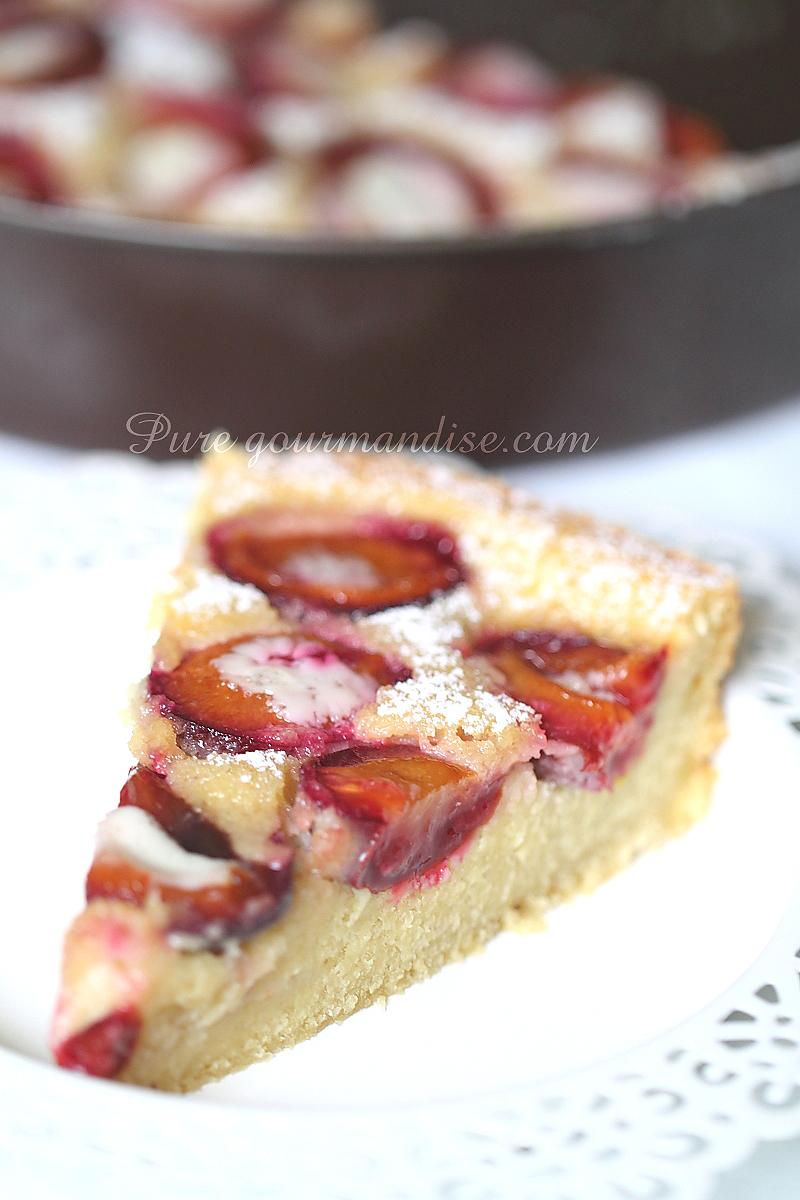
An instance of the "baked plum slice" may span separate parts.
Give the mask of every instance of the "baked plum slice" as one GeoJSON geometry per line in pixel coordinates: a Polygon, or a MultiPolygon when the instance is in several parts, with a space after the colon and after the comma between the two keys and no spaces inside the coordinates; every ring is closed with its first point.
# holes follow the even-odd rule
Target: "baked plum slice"
{"type": "Polygon", "coordinates": [[[235,753],[260,748],[292,750],[301,753],[319,753],[333,742],[350,739],[349,717],[373,700],[380,687],[409,677],[408,669],[393,665],[379,655],[331,641],[302,635],[264,635],[241,637],[188,654],[176,668],[169,672],[154,670],[150,680],[151,693],[162,695],[164,705],[178,725],[178,741],[186,751],[203,754],[215,749],[235,753]]]}
{"type": "Polygon", "coordinates": [[[350,515],[332,516],[324,513],[258,509],[215,525],[207,535],[210,556],[217,567],[234,580],[253,584],[278,603],[309,610],[339,613],[370,613],[400,605],[425,602],[455,587],[466,578],[452,534],[428,522],[395,519],[379,515],[350,515]]]}
{"type": "Polygon", "coordinates": [[[520,631],[509,634],[487,636],[477,643],[472,652],[486,658],[503,677],[506,692],[538,712],[549,743],[533,767],[540,778],[591,790],[602,790],[613,785],[640,752],[653,715],[653,709],[664,674],[666,651],[627,650],[602,644],[581,635],[541,631],[520,631]]]}
{"type": "Polygon", "coordinates": [[[344,235],[366,235],[404,237],[463,234],[487,224],[498,216],[498,199],[488,178],[451,150],[409,134],[405,135],[350,137],[328,147],[319,159],[320,176],[311,201],[314,223],[326,231],[344,235]]]}
{"type": "Polygon", "coordinates": [[[240,76],[245,89],[259,96],[327,96],[341,86],[342,56],[364,47],[375,28],[375,14],[371,6],[358,0],[313,0],[305,3],[283,4],[272,13],[262,11],[260,23],[247,30],[239,40],[237,56],[240,76]]]}
{"type": "Polygon", "coordinates": [[[11,2],[0,15],[0,88],[59,83],[93,73],[99,68],[103,57],[103,47],[100,37],[90,26],[76,16],[56,13],[35,13],[11,2]]]}
{"type": "Polygon", "coordinates": [[[153,771],[139,766],[131,772],[120,792],[119,807],[135,806],[142,809],[150,814],[165,832],[184,849],[192,853],[220,859],[232,859],[236,857],[229,838],[220,828],[175,793],[163,778],[153,771]]]}
{"type": "Polygon", "coordinates": [[[264,151],[259,138],[251,125],[246,106],[235,97],[217,96],[186,96],[154,92],[139,97],[136,126],[122,145],[117,171],[118,184],[135,210],[151,216],[174,216],[185,214],[219,181],[252,165],[264,151]]]}
{"type": "Polygon", "coordinates": [[[135,1008],[127,1008],[113,1012],[74,1034],[55,1048],[54,1055],[59,1066],[79,1072],[104,1078],[110,1078],[117,1074],[128,1062],[134,1050],[141,1026],[141,1019],[135,1008]]]}
{"type": "Polygon", "coordinates": [[[323,95],[329,90],[331,83],[330,72],[324,61],[309,53],[308,48],[293,42],[279,25],[268,23],[266,28],[242,38],[237,49],[238,70],[246,91],[257,96],[310,96],[323,95]]]}
{"type": "Polygon", "coordinates": [[[487,782],[465,768],[422,752],[416,747],[401,744],[352,748],[332,753],[301,768],[301,790],[289,823],[308,851],[310,863],[321,875],[377,893],[425,877],[462,846],[472,833],[492,816],[498,800],[502,781],[487,782]]]}
{"type": "Polygon", "coordinates": [[[553,109],[558,96],[560,85],[553,71],[529,53],[521,48],[500,43],[485,43],[458,49],[446,57],[436,80],[444,89],[462,100],[503,113],[518,113],[553,109]]]}
{"type": "Polygon", "coordinates": [[[283,916],[290,899],[293,854],[287,845],[276,841],[268,862],[245,862],[235,857],[225,834],[174,793],[162,779],[147,769],[137,768],[123,787],[119,807],[100,824],[96,854],[86,880],[86,900],[117,899],[141,908],[156,900],[164,907],[167,938],[175,948],[189,950],[219,950],[227,942],[252,936],[283,916]]]}
{"type": "Polygon", "coordinates": [[[242,163],[252,163],[264,154],[263,140],[255,126],[247,104],[239,96],[222,94],[204,95],[191,95],[154,89],[142,93],[136,100],[135,115],[142,126],[170,125],[183,122],[194,124],[230,140],[236,146],[242,163]]]}
{"type": "Polygon", "coordinates": [[[725,154],[729,147],[722,131],[709,119],[701,115],[668,106],[666,115],[667,129],[667,150],[673,156],[682,160],[697,160],[725,154]]]}
{"type": "Polygon", "coordinates": [[[0,194],[43,203],[53,203],[59,199],[59,188],[49,164],[36,146],[30,141],[14,133],[0,132],[0,194]]]}

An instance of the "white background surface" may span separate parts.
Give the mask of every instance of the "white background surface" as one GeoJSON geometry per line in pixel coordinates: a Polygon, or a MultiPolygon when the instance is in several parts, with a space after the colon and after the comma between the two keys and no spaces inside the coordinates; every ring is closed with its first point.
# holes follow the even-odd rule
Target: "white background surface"
{"type": "MultiPolygon", "coordinates": [[[[504,474],[546,498],[614,517],[659,505],[687,516],[699,524],[748,534],[777,549],[800,568],[800,400],[727,425],[639,448],[602,454],[602,439],[589,455],[575,454],[510,468],[504,474]]],[[[722,1177],[712,1200],[796,1200],[800,1194],[800,1140],[761,1148],[750,1162],[722,1177]]],[[[0,437],[0,467],[7,480],[23,467],[47,469],[48,462],[57,462],[62,455],[0,437]]],[[[4,1189],[8,1200],[15,1198],[4,1189]]]]}

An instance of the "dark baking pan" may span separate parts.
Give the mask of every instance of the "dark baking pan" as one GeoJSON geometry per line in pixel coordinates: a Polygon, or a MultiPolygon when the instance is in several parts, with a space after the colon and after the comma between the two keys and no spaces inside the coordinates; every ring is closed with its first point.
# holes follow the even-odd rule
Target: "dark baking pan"
{"type": "MultiPolygon", "coordinates": [[[[585,432],[603,448],[714,421],[800,390],[800,182],[782,184],[729,205],[569,232],[485,235],[448,242],[283,243],[167,224],[107,218],[8,200],[0,210],[0,424],[7,430],[80,447],[127,447],[149,423],[140,413],[165,414],[171,429],[149,452],[160,456],[220,424],[242,438],[254,434],[433,433],[491,433],[525,449],[539,432],[585,432]]],[[[711,113],[742,149],[800,139],[800,13],[796,4],[730,0],[728,25],[719,16],[727,2],[668,4],[444,3],[386,5],[389,16],[425,13],[468,37],[490,35],[525,41],[563,67],[616,69],[654,79],[674,101],[711,113]],[[719,15],[717,27],[691,24],[712,8],[719,15]]]]}

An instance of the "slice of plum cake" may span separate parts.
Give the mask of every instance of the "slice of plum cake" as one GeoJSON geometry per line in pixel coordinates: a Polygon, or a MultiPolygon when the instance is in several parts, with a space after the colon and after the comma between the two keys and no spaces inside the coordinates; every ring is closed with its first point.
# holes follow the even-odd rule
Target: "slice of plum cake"
{"type": "Polygon", "coordinates": [[[55,1058],[64,1067],[171,1090],[190,1090],[298,1042],[479,948],[503,928],[535,925],[549,907],[596,884],[704,813],[713,776],[709,760],[723,733],[718,693],[739,631],[734,581],[720,570],[588,518],[553,511],[489,478],[392,454],[282,454],[251,462],[237,449],[207,456],[187,550],[172,593],[159,599],[153,668],[132,699],[134,765],[116,808],[101,822],[83,910],[66,935],[62,986],[51,1033],[55,1058]]]}

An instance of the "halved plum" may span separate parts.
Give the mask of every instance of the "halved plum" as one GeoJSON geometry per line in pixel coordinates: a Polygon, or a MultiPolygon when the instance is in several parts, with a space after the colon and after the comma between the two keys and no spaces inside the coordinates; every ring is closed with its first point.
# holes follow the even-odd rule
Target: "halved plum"
{"type": "Polygon", "coordinates": [[[101,855],[93,862],[86,880],[86,900],[117,899],[144,908],[150,896],[156,896],[168,908],[167,935],[170,943],[181,949],[218,949],[231,940],[243,940],[266,928],[280,918],[286,910],[290,896],[291,867],[288,863],[278,870],[256,864],[233,862],[227,865],[227,879],[198,888],[180,888],[160,881],[156,874],[123,858],[101,855]]]}
{"type": "Polygon", "coordinates": [[[336,642],[300,635],[245,636],[190,653],[172,672],[153,670],[150,681],[151,692],[163,696],[165,708],[177,722],[179,744],[189,752],[207,753],[211,748],[234,753],[263,747],[319,754],[327,745],[350,737],[349,717],[373,700],[380,687],[410,677],[407,668],[391,664],[381,656],[336,642]]]}
{"type": "Polygon", "coordinates": [[[641,750],[664,673],[666,651],[630,651],[598,643],[581,635],[528,630],[482,638],[472,650],[486,659],[503,675],[507,692],[539,713],[549,743],[533,767],[539,777],[590,790],[602,790],[613,785],[641,750]]]}
{"type": "Polygon", "coordinates": [[[119,807],[100,826],[97,851],[86,881],[86,900],[115,899],[143,908],[155,897],[167,908],[166,934],[171,943],[181,949],[219,949],[226,941],[248,938],[276,921],[285,911],[290,899],[293,853],[286,844],[276,840],[270,863],[245,862],[235,857],[225,834],[179,797],[153,772],[137,767],[123,788],[119,807]]]}
{"type": "Polygon", "coordinates": [[[695,160],[723,155],[729,148],[724,135],[717,125],[708,118],[702,115],[668,106],[666,115],[667,129],[667,151],[678,159],[695,160]]]}
{"type": "Polygon", "coordinates": [[[113,1012],[74,1034],[55,1048],[54,1055],[59,1066],[83,1073],[104,1078],[110,1078],[118,1073],[130,1059],[140,1031],[141,1018],[134,1008],[128,1008],[113,1012]]]}
{"type": "Polygon", "coordinates": [[[519,652],[526,662],[541,672],[577,690],[586,689],[626,704],[636,712],[654,699],[661,684],[666,651],[631,651],[597,642],[581,634],[523,630],[506,635],[484,637],[475,648],[484,653],[508,646],[519,652]]]}
{"type": "Polygon", "coordinates": [[[483,43],[458,50],[446,57],[440,71],[437,82],[452,94],[466,101],[505,113],[513,113],[552,109],[560,91],[560,81],[552,70],[528,52],[519,47],[497,43],[483,43]]]}
{"type": "Polygon", "coordinates": [[[491,817],[497,804],[502,780],[485,781],[462,766],[425,754],[413,745],[385,745],[353,748],[333,753],[305,765],[301,772],[301,790],[289,823],[307,847],[311,866],[323,875],[376,893],[424,877],[462,847],[471,834],[491,817]]]}
{"type": "MultiPolygon", "coordinates": [[[[169,14],[170,10],[176,10],[181,24],[192,30],[198,30],[221,40],[223,44],[253,29],[259,29],[273,21],[277,0],[161,0],[156,4],[141,7],[146,10],[151,7],[157,12],[162,8],[169,14]]],[[[136,11],[140,6],[129,5],[136,11]]]]}
{"type": "Polygon", "coordinates": [[[37,147],[17,134],[0,132],[0,194],[43,203],[52,203],[58,199],[59,189],[49,165],[37,147]]]}
{"type": "Polygon", "coordinates": [[[399,605],[425,602],[455,587],[466,578],[452,534],[428,522],[395,519],[377,515],[334,516],[317,512],[257,509],[215,525],[206,536],[213,563],[230,578],[255,585],[277,603],[307,610],[349,613],[371,613],[399,605]]]}
{"type": "Polygon", "coordinates": [[[62,13],[35,13],[12,3],[5,6],[5,12],[0,11],[0,88],[28,86],[61,82],[90,74],[99,69],[103,56],[103,44],[97,32],[79,17],[62,13]]]}
{"type": "Polygon", "coordinates": [[[235,100],[224,98],[149,96],[142,101],[139,126],[123,142],[116,170],[117,183],[132,208],[146,216],[174,217],[184,214],[200,201],[208,190],[222,179],[251,165],[259,154],[258,137],[240,120],[242,114],[235,100]]]}
{"type": "Polygon", "coordinates": [[[294,0],[293,4],[285,5],[280,15],[288,36],[295,44],[308,48],[310,52],[323,57],[344,53],[359,45],[375,33],[377,26],[377,14],[371,0],[294,0]]]}
{"type": "Polygon", "coordinates": [[[119,807],[135,806],[149,813],[167,834],[171,837],[185,850],[212,858],[231,859],[236,857],[228,836],[211,821],[175,793],[163,778],[153,771],[143,767],[137,767],[132,771],[121,790],[119,807]]]}
{"type": "Polygon", "coordinates": [[[422,235],[453,235],[471,232],[497,217],[499,200],[489,178],[456,153],[418,136],[397,134],[389,136],[352,136],[326,148],[320,157],[320,176],[312,200],[314,220],[324,230],[341,234],[411,237],[422,235]]]}
{"type": "Polygon", "coordinates": [[[250,92],[258,96],[293,95],[310,96],[328,93],[332,83],[329,65],[304,46],[293,41],[279,25],[268,23],[265,28],[244,37],[238,50],[238,67],[243,85],[250,92]]]}
{"type": "Polygon", "coordinates": [[[226,94],[190,95],[155,88],[144,93],[137,98],[136,112],[139,123],[148,126],[169,125],[177,123],[194,124],[231,140],[236,146],[243,165],[254,161],[263,155],[265,148],[263,141],[252,119],[247,103],[241,97],[226,94]]]}
{"type": "Polygon", "coordinates": [[[309,96],[330,94],[336,91],[344,56],[362,44],[374,27],[375,15],[371,5],[355,0],[305,0],[307,2],[281,5],[271,16],[267,13],[258,26],[252,27],[239,39],[238,58],[240,77],[245,88],[260,96],[290,95],[309,96]]]}

